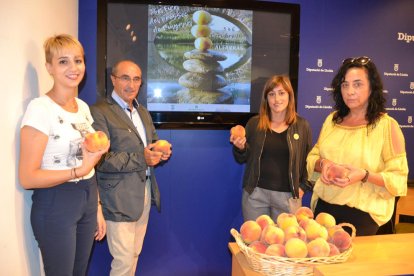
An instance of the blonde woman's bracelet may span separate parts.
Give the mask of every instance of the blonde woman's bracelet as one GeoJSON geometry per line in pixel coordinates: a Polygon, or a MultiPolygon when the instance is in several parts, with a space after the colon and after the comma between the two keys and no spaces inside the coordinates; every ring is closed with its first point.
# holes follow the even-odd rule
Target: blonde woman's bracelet
{"type": "Polygon", "coordinates": [[[77,180],[79,178],[76,173],[76,168],[73,168],[74,175],[77,180]]]}

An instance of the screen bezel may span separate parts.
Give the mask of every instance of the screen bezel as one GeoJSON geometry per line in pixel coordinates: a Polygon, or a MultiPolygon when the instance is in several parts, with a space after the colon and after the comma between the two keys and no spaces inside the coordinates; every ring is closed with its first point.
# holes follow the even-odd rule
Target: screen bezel
{"type": "MultiPolygon", "coordinates": [[[[128,0],[103,0],[98,2],[98,15],[97,38],[97,79],[98,97],[105,97],[107,93],[108,80],[110,74],[106,62],[107,19],[108,3],[148,4],[209,7],[243,9],[255,11],[266,11],[289,14],[291,19],[289,70],[289,75],[295,94],[295,98],[297,98],[299,53],[300,17],[300,4],[295,4],[255,1],[208,1],[196,0],[188,1],[170,0],[166,1],[128,0]]],[[[162,129],[190,129],[194,128],[211,129],[228,129],[237,124],[245,125],[249,118],[258,113],[207,112],[184,112],[150,111],[155,127],[162,129]]],[[[263,87],[263,79],[259,86],[252,82],[252,88],[262,91],[263,87]]]]}

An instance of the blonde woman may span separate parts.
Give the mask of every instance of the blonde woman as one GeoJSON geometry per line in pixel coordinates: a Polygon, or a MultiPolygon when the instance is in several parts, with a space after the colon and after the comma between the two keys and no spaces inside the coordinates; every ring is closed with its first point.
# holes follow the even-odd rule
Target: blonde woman
{"type": "Polygon", "coordinates": [[[84,51],[82,46],[77,39],[69,35],[63,34],[48,38],[44,44],[46,60],[46,69],[54,81],[52,88],[44,95],[32,100],[28,106],[21,124],[20,144],[19,176],[22,187],[33,190],[31,217],[31,225],[42,255],[46,275],[85,275],[94,239],[100,240],[104,237],[106,228],[101,209],[98,206],[98,197],[94,166],[108,149],[94,153],[88,152],[83,145],[85,133],[94,132],[92,125],[93,121],[86,103],[77,98],[78,86],[85,74],[84,51]]]}

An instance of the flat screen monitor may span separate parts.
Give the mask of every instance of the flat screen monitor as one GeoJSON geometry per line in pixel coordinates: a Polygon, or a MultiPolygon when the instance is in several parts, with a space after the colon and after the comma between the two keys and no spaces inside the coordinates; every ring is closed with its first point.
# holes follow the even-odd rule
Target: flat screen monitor
{"type": "Polygon", "coordinates": [[[289,75],[295,92],[297,88],[299,48],[299,30],[300,6],[295,4],[255,1],[109,1],[98,1],[98,85],[100,97],[112,93],[113,88],[110,78],[111,67],[118,61],[124,59],[132,60],[138,64],[142,71],[143,84],[140,89],[138,100],[148,109],[157,128],[229,128],[237,124],[245,124],[250,117],[258,113],[265,81],[272,75],[281,74],[289,75]]]}

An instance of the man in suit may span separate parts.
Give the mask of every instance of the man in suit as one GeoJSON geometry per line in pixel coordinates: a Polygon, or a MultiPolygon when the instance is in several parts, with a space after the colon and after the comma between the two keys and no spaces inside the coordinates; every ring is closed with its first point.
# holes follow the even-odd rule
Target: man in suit
{"type": "Polygon", "coordinates": [[[111,142],[110,149],[97,166],[97,177],[100,196],[103,212],[107,225],[107,240],[110,252],[113,258],[110,275],[134,275],[146,231],[152,200],[160,212],[160,195],[154,173],[154,167],[171,156],[171,150],[165,153],[153,151],[154,141],[158,139],[150,114],[145,108],[136,101],[142,82],[141,78],[142,74],[140,67],[130,60],[124,60],[119,62],[113,67],[111,77],[114,89],[111,95],[90,108],[94,121],[93,126],[95,130],[101,130],[107,134],[111,142]]]}

